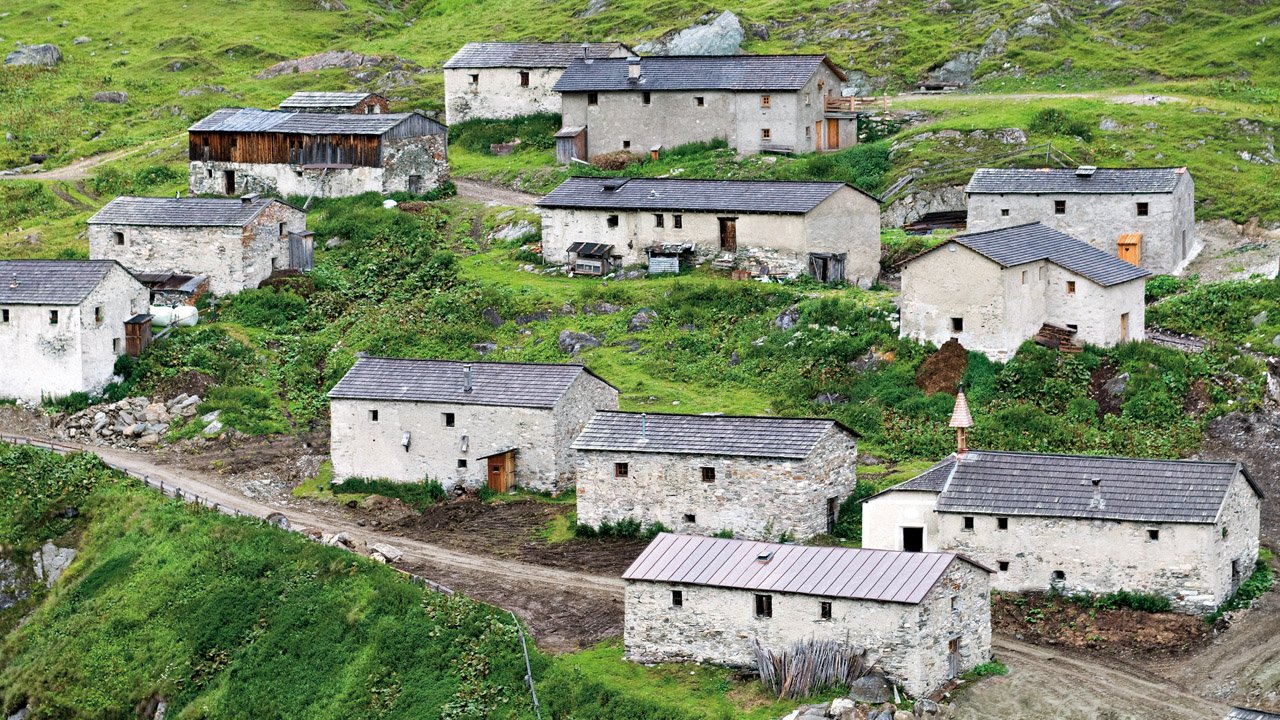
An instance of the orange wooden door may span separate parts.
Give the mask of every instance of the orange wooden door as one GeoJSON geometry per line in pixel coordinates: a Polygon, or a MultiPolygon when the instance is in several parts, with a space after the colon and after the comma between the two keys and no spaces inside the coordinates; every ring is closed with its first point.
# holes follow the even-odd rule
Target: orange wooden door
{"type": "Polygon", "coordinates": [[[815,122],[814,133],[815,150],[822,150],[822,140],[823,132],[822,121],[820,120],[815,122]]]}
{"type": "Polygon", "coordinates": [[[1141,243],[1142,237],[1141,233],[1125,233],[1120,236],[1117,246],[1117,254],[1118,258],[1136,266],[1140,265],[1141,251],[1141,243]]]}
{"type": "Polygon", "coordinates": [[[514,471],[514,450],[486,458],[487,466],[487,487],[494,492],[506,493],[511,487],[514,471]]]}
{"type": "Polygon", "coordinates": [[[839,123],[837,119],[827,119],[827,149],[831,150],[840,148],[839,135],[839,123]]]}

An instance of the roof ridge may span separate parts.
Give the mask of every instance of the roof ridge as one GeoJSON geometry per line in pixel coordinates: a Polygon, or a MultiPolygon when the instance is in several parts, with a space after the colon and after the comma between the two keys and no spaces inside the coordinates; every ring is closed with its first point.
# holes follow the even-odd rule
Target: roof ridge
{"type": "Polygon", "coordinates": [[[650,417],[688,417],[713,419],[717,418],[736,419],[782,420],[795,421],[818,421],[839,424],[839,421],[832,418],[826,418],[806,416],[801,417],[789,416],[749,415],[735,415],[719,413],[678,413],[623,410],[599,410],[596,414],[633,415],[646,415],[650,417]]]}
{"type": "Polygon", "coordinates": [[[1194,463],[1220,465],[1242,465],[1237,461],[1197,459],[1198,458],[1146,458],[1130,456],[1110,455],[1095,455],[1079,453],[1041,453],[1024,451],[982,450],[970,449],[969,454],[1012,455],[1036,457],[1051,457],[1068,458],[1113,460],[1133,462],[1148,462],[1181,463],[1187,464],[1194,463]]]}
{"type": "Polygon", "coordinates": [[[578,368],[586,371],[587,365],[579,363],[559,363],[524,361],[498,361],[476,360],[461,360],[430,358],[411,358],[390,356],[366,355],[357,358],[357,362],[364,360],[388,360],[463,364],[476,365],[510,365],[578,368]]]}

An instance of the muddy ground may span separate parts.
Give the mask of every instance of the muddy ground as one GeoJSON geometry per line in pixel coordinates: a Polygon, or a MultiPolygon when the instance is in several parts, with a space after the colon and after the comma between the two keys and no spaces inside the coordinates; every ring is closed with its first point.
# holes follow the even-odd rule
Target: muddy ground
{"type": "Polygon", "coordinates": [[[1032,644],[1095,651],[1126,659],[1149,658],[1154,655],[1174,656],[1202,648],[1207,645],[1214,629],[1199,618],[1172,612],[1152,613],[1123,608],[1107,609],[1090,608],[1047,593],[1028,593],[1022,594],[992,593],[992,630],[1032,644]]]}

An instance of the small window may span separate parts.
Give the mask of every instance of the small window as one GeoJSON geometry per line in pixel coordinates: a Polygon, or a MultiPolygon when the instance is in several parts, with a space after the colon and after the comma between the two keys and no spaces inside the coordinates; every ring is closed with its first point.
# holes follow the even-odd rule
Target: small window
{"type": "Polygon", "coordinates": [[[1137,202],[1136,205],[1136,212],[1137,216],[1142,217],[1147,217],[1149,214],[1149,204],[1146,202],[1137,202]]]}
{"type": "Polygon", "coordinates": [[[760,107],[766,109],[771,108],[771,95],[766,94],[760,96],[760,107]]]}
{"type": "Polygon", "coordinates": [[[1158,541],[1159,539],[1160,531],[1157,529],[1148,529],[1147,532],[1148,539],[1151,541],[1158,541]]]}
{"type": "Polygon", "coordinates": [[[1074,333],[1078,331],[1078,324],[1068,323],[1066,325],[1067,329],[1074,333]]]}
{"type": "Polygon", "coordinates": [[[683,594],[682,590],[671,590],[671,603],[672,607],[677,608],[683,607],[683,594]]]}
{"type": "Polygon", "coordinates": [[[1057,215],[1062,215],[1066,213],[1066,200],[1054,200],[1054,213],[1057,215]]]}
{"type": "Polygon", "coordinates": [[[114,354],[120,354],[121,350],[121,346],[122,342],[120,338],[113,338],[112,343],[112,349],[114,354]]]}
{"type": "Polygon", "coordinates": [[[530,73],[527,71],[519,71],[519,87],[528,87],[530,83],[530,73]]]}
{"type": "Polygon", "coordinates": [[[682,220],[683,218],[681,214],[673,214],[672,218],[673,224],[673,228],[678,229],[682,229],[682,220]]]}
{"type": "Polygon", "coordinates": [[[1009,524],[1009,517],[997,517],[997,530],[1008,530],[1009,524]]]}
{"type": "Polygon", "coordinates": [[[104,320],[104,311],[102,306],[95,306],[94,311],[94,320],[96,324],[101,324],[104,320]]]}
{"type": "Polygon", "coordinates": [[[379,411],[376,409],[371,409],[368,411],[369,417],[370,422],[377,422],[379,419],[379,411]]]}
{"type": "Polygon", "coordinates": [[[962,317],[951,317],[951,328],[953,332],[963,332],[964,328],[964,322],[962,317]]]}
{"type": "Polygon", "coordinates": [[[820,620],[832,620],[832,602],[828,601],[820,601],[820,620]]]}
{"type": "Polygon", "coordinates": [[[237,138],[233,136],[233,137],[230,138],[230,148],[234,150],[237,146],[237,138]]]}
{"type": "Polygon", "coordinates": [[[658,213],[654,214],[655,228],[664,228],[664,214],[658,213]]]}
{"type": "Polygon", "coordinates": [[[1053,581],[1057,582],[1061,582],[1065,581],[1065,572],[1061,570],[1054,570],[1051,576],[1053,581]]]}
{"type": "Polygon", "coordinates": [[[1003,217],[1008,217],[1011,211],[1007,208],[1002,208],[1000,211],[1000,215],[1003,217]]]}
{"type": "Polygon", "coordinates": [[[806,139],[810,139],[812,136],[812,128],[806,124],[805,127],[805,135],[806,139]]]}
{"type": "Polygon", "coordinates": [[[286,223],[280,222],[278,225],[278,233],[280,238],[285,238],[288,234],[286,223]]]}
{"type": "Polygon", "coordinates": [[[619,225],[619,215],[609,215],[606,220],[607,228],[617,228],[619,225]]]}
{"type": "Polygon", "coordinates": [[[456,418],[455,413],[443,413],[443,421],[445,427],[455,427],[456,418]]]}
{"type": "Polygon", "coordinates": [[[457,461],[457,469],[466,469],[468,466],[468,460],[459,458],[457,461]]]}
{"type": "Polygon", "coordinates": [[[598,105],[598,93],[593,92],[589,92],[587,95],[587,104],[590,106],[594,106],[598,105]]]}
{"type": "Polygon", "coordinates": [[[715,467],[705,466],[700,468],[702,482],[714,482],[716,478],[716,471],[715,467]]]}
{"type": "Polygon", "coordinates": [[[59,310],[51,310],[49,317],[49,324],[54,325],[58,324],[59,320],[59,310]]]}
{"type": "Polygon", "coordinates": [[[1021,284],[1026,285],[1027,281],[1028,274],[1026,270],[1022,270],[1021,273],[1021,284]]]}
{"type": "Polygon", "coordinates": [[[473,85],[477,85],[480,77],[478,73],[469,74],[469,82],[473,85]]]}
{"type": "Polygon", "coordinates": [[[10,313],[9,309],[0,309],[0,323],[7,324],[10,322],[10,313]]]}
{"type": "Polygon", "coordinates": [[[123,232],[118,231],[113,233],[114,241],[116,246],[125,246],[125,236],[123,232]]]}
{"type": "Polygon", "coordinates": [[[1066,293],[1069,295],[1074,295],[1076,292],[1076,281],[1070,280],[1066,282],[1066,293]]]}
{"type": "Polygon", "coordinates": [[[651,93],[645,90],[642,94],[642,101],[644,105],[651,105],[651,93]]]}
{"type": "Polygon", "coordinates": [[[631,141],[629,140],[623,140],[622,143],[622,148],[625,149],[629,149],[631,146],[631,141]]]}
{"type": "Polygon", "coordinates": [[[1004,572],[1009,570],[1009,565],[1010,565],[1009,561],[998,561],[997,565],[999,571],[1004,572]]]}
{"type": "Polygon", "coordinates": [[[957,596],[950,596],[950,608],[953,613],[959,609],[958,600],[957,596]]]}
{"type": "Polygon", "coordinates": [[[625,478],[629,476],[629,465],[625,462],[619,462],[614,464],[614,469],[615,477],[620,478],[625,478]]]}
{"type": "Polygon", "coordinates": [[[973,516],[963,516],[963,530],[968,531],[973,531],[975,527],[975,521],[973,516]]]}
{"type": "Polygon", "coordinates": [[[771,141],[771,129],[767,128],[763,128],[761,131],[761,139],[764,141],[771,141]]]}
{"type": "Polygon", "coordinates": [[[694,96],[695,107],[701,107],[705,106],[705,98],[701,96],[694,96]]]}
{"type": "Polygon", "coordinates": [[[689,523],[696,523],[696,514],[690,513],[684,513],[683,518],[684,522],[689,523]]]}
{"type": "Polygon", "coordinates": [[[760,618],[772,618],[772,596],[767,594],[757,594],[754,596],[755,612],[755,617],[760,618]]]}

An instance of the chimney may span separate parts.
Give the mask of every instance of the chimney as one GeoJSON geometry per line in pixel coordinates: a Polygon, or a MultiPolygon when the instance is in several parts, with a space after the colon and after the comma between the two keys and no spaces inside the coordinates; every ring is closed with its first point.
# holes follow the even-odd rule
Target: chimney
{"type": "Polygon", "coordinates": [[[591,64],[592,60],[589,55],[589,51],[591,46],[589,42],[584,41],[581,47],[582,49],[582,55],[584,63],[591,64]]]}
{"type": "Polygon", "coordinates": [[[1106,502],[1101,493],[1101,483],[1102,479],[1099,477],[1095,477],[1090,479],[1093,487],[1093,495],[1090,501],[1089,509],[1094,510],[1105,510],[1106,506],[1106,502]]]}
{"type": "Polygon", "coordinates": [[[647,430],[647,413],[641,413],[641,441],[646,443],[648,439],[647,430]]]}
{"type": "Polygon", "coordinates": [[[463,364],[463,389],[464,393],[469,393],[473,390],[472,379],[472,366],[469,364],[463,364]]]}
{"type": "Polygon", "coordinates": [[[1075,173],[1077,177],[1086,178],[1091,178],[1097,170],[1097,166],[1086,165],[1078,167],[1075,173]]]}
{"type": "Polygon", "coordinates": [[[15,289],[19,287],[18,277],[16,273],[14,273],[11,280],[9,287],[11,289],[15,289]]]}
{"type": "Polygon", "coordinates": [[[243,204],[250,204],[258,199],[259,195],[256,193],[251,193],[241,196],[240,198],[243,204]]]}
{"type": "Polygon", "coordinates": [[[949,426],[957,430],[957,456],[963,456],[967,451],[967,432],[974,424],[963,390],[962,383],[958,389],[956,400],[949,426]]]}
{"type": "Polygon", "coordinates": [[[641,58],[636,56],[631,56],[627,58],[628,68],[628,81],[634,83],[639,81],[641,77],[641,58]]]}

